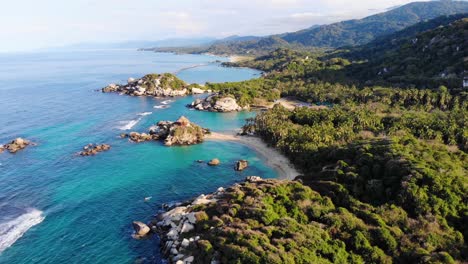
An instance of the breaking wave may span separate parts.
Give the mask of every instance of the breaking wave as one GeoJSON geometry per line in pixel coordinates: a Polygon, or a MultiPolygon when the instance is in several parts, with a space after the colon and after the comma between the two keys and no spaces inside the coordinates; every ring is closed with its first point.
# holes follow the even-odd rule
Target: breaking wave
{"type": "Polygon", "coordinates": [[[152,108],[159,109],[165,109],[171,107],[168,105],[157,105],[152,108]]]}
{"type": "Polygon", "coordinates": [[[40,223],[44,220],[43,212],[39,210],[35,209],[29,209],[27,212],[13,219],[3,223],[0,223],[0,253],[15,243],[25,233],[32,227],[40,223]]]}

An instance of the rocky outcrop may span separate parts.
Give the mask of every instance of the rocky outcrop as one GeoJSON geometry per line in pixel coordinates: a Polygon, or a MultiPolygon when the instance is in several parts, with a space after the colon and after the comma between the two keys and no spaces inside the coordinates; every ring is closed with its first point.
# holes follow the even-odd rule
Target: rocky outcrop
{"type": "Polygon", "coordinates": [[[143,223],[138,221],[134,221],[132,224],[134,231],[133,238],[137,239],[141,239],[147,236],[151,231],[150,227],[147,225],[143,223]]]}
{"type": "Polygon", "coordinates": [[[242,171],[248,167],[248,161],[246,160],[240,160],[236,162],[235,166],[235,170],[238,171],[242,171]]]}
{"type": "MultiPolygon", "coordinates": [[[[215,209],[220,212],[225,211],[229,208],[234,193],[237,193],[239,188],[246,183],[235,184],[231,187],[226,189],[222,187],[218,188],[216,192],[207,195],[203,194],[192,200],[181,205],[174,206],[167,211],[156,216],[151,225],[151,229],[155,231],[161,237],[161,251],[169,263],[219,263],[219,252],[212,252],[213,248],[210,248],[210,259],[206,259],[206,254],[204,254],[207,245],[212,246],[206,239],[206,235],[211,236],[210,232],[220,227],[223,222],[222,218],[215,217],[211,219],[203,209],[207,207],[217,208],[215,209]]],[[[262,182],[261,178],[257,176],[251,176],[245,179],[250,182],[262,182]]],[[[226,212],[225,217],[230,218],[228,215],[232,212],[226,212]]]]}
{"type": "Polygon", "coordinates": [[[151,127],[148,133],[144,133],[132,132],[128,134],[122,134],[121,137],[128,138],[133,142],[158,141],[163,141],[166,146],[181,145],[190,145],[197,144],[203,142],[205,135],[209,133],[209,130],[201,127],[191,122],[186,118],[186,117],[182,116],[175,122],[167,121],[159,121],[156,125],[151,127]]]}
{"type": "Polygon", "coordinates": [[[109,150],[111,147],[110,145],[106,144],[89,144],[85,146],[84,146],[82,151],[78,153],[79,155],[84,156],[92,156],[97,154],[97,153],[109,150]]]}
{"type": "Polygon", "coordinates": [[[21,138],[17,138],[11,141],[11,142],[4,145],[0,145],[0,152],[1,154],[4,150],[8,150],[11,153],[16,153],[16,152],[25,148],[28,146],[34,144],[29,141],[25,139],[21,138]]]}
{"type": "Polygon", "coordinates": [[[196,207],[216,203],[220,197],[222,197],[225,191],[221,186],[217,191],[211,194],[207,195],[202,194],[188,203],[171,208],[166,212],[159,214],[152,222],[152,229],[157,231],[161,238],[161,249],[164,256],[171,263],[190,263],[195,262],[195,258],[191,254],[191,250],[198,247],[200,240],[200,236],[196,235],[197,229],[196,227],[199,222],[208,220],[207,215],[203,212],[191,212],[196,207]]]}
{"type": "Polygon", "coordinates": [[[140,79],[129,78],[126,84],[110,84],[102,89],[102,92],[106,93],[115,92],[132,96],[142,96],[165,97],[185,96],[190,92],[188,84],[178,78],[174,75],[169,73],[163,74],[150,74],[146,75],[140,79]]]}
{"type": "Polygon", "coordinates": [[[216,158],[213,159],[208,162],[208,165],[213,166],[218,166],[220,164],[220,160],[216,158]]]}
{"type": "Polygon", "coordinates": [[[218,94],[214,94],[209,96],[204,99],[197,99],[187,106],[194,109],[201,111],[221,112],[225,112],[240,111],[246,109],[241,107],[237,103],[236,99],[229,96],[222,96],[218,94]]]}

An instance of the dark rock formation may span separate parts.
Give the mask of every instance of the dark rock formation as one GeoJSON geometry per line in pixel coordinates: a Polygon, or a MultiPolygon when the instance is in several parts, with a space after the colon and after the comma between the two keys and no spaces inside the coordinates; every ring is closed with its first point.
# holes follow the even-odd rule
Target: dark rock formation
{"type": "Polygon", "coordinates": [[[248,167],[248,161],[246,160],[240,160],[236,162],[235,169],[237,171],[242,171],[248,167]]]}
{"type": "Polygon", "coordinates": [[[97,154],[97,153],[109,150],[111,147],[110,145],[106,144],[89,144],[85,146],[84,146],[82,151],[78,153],[80,154],[78,155],[85,156],[92,156],[97,154]]]}

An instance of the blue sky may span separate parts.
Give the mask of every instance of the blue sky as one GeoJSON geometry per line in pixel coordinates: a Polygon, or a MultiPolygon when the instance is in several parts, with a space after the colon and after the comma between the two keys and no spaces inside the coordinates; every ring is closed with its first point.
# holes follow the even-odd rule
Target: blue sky
{"type": "Polygon", "coordinates": [[[234,35],[263,35],[293,31],[309,27],[315,24],[324,24],[352,18],[360,18],[367,15],[383,11],[387,8],[411,2],[406,0],[263,0],[125,0],[3,0],[0,21],[0,32],[2,36],[0,43],[0,51],[17,51],[87,42],[115,42],[133,40],[157,40],[178,37],[198,37],[202,36],[223,37],[234,35]]]}

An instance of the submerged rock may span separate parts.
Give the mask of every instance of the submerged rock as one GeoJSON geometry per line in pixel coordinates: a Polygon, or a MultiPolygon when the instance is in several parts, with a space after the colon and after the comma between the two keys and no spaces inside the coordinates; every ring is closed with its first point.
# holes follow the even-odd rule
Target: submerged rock
{"type": "Polygon", "coordinates": [[[246,160],[240,160],[236,162],[235,169],[237,171],[242,171],[248,167],[248,161],[246,160]]]}

